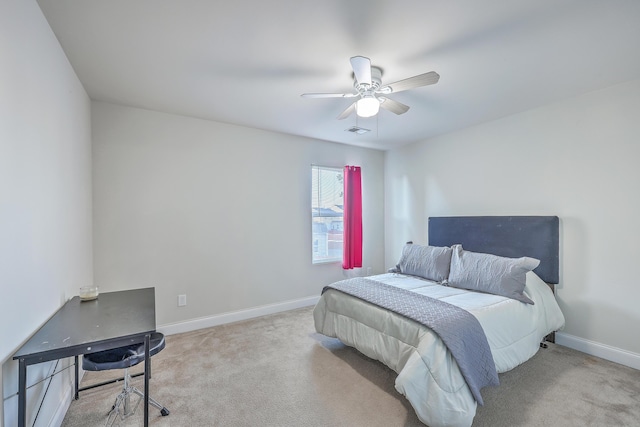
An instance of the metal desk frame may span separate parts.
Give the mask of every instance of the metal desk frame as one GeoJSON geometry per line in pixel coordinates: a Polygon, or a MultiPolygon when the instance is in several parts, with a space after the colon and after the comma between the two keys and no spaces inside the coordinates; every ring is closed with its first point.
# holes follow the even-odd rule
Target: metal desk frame
{"type": "Polygon", "coordinates": [[[150,336],[156,330],[155,311],[155,287],[131,290],[103,293],[95,300],[82,302],[78,296],[74,297],[66,303],[18,350],[13,359],[19,361],[18,422],[18,427],[26,427],[26,392],[27,366],[68,357],[75,357],[75,399],[78,399],[79,384],[78,371],[78,356],[84,354],[145,342],[144,395],[144,426],[148,427],[148,409],[150,358],[150,336]]]}

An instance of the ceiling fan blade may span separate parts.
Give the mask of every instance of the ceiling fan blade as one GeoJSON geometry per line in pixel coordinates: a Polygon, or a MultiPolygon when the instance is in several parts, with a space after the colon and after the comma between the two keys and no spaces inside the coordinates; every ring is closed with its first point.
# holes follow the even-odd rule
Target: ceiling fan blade
{"type": "Polygon", "coordinates": [[[365,57],[359,56],[355,56],[350,59],[351,64],[353,69],[356,80],[359,84],[365,84],[371,86],[371,64],[370,59],[365,57]]]}
{"type": "Polygon", "coordinates": [[[436,72],[433,71],[426,73],[415,76],[386,85],[376,92],[383,93],[394,93],[406,90],[429,85],[434,84],[438,82],[440,77],[436,72]]]}
{"type": "Polygon", "coordinates": [[[339,120],[345,119],[355,111],[356,103],[357,102],[354,102],[348,106],[337,118],[339,120]]]}
{"type": "Polygon", "coordinates": [[[303,97],[308,98],[349,98],[357,96],[359,94],[350,93],[344,94],[346,93],[305,93],[300,95],[303,97]]]}
{"type": "Polygon", "coordinates": [[[406,113],[410,107],[397,101],[384,97],[377,98],[381,101],[380,106],[385,109],[398,115],[406,113]]]}

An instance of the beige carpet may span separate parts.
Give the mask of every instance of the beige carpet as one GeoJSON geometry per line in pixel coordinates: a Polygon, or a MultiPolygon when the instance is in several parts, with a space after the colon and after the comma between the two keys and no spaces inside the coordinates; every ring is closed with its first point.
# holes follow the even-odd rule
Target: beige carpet
{"type": "MultiPolygon", "coordinates": [[[[151,395],[171,410],[169,417],[161,417],[156,408],[150,407],[150,425],[181,427],[239,426],[276,426],[423,427],[408,402],[394,390],[395,373],[381,364],[365,357],[336,340],[314,333],[311,307],[251,320],[167,337],[167,347],[152,359],[151,395]]],[[[501,387],[482,389],[485,407],[479,407],[473,426],[639,426],[640,422],[640,371],[589,356],[560,346],[551,345],[525,364],[500,376],[501,387]]],[[[105,416],[121,386],[109,385],[81,393],[80,400],[72,402],[62,427],[95,427],[104,425],[105,416]]],[[[83,386],[100,380],[119,371],[84,374],[83,386]]],[[[142,406],[134,416],[122,422],[122,426],[142,426],[142,406]]],[[[142,390],[143,384],[140,376],[133,381],[142,390]]]]}

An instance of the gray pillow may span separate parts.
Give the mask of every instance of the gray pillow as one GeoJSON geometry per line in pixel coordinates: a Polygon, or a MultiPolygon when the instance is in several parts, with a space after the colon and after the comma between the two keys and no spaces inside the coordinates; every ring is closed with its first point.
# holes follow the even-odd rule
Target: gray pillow
{"type": "Polygon", "coordinates": [[[414,244],[406,244],[403,249],[399,263],[389,272],[394,272],[421,277],[432,281],[441,282],[448,278],[451,259],[452,249],[448,247],[441,247],[425,246],[414,244]]]}
{"type": "Polygon", "coordinates": [[[527,257],[517,258],[507,258],[489,254],[472,252],[463,250],[461,245],[454,245],[453,250],[448,285],[455,287],[499,295],[531,304],[535,303],[523,294],[526,283],[526,273],[534,269],[539,265],[540,261],[536,259],[527,257]]]}

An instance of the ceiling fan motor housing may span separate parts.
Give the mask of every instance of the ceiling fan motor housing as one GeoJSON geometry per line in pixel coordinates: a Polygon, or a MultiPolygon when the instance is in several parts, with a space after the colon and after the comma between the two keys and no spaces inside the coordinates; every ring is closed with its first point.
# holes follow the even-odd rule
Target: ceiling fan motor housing
{"type": "Polygon", "coordinates": [[[354,82],[354,88],[359,92],[361,96],[367,95],[371,95],[380,88],[381,84],[382,71],[381,67],[371,66],[371,85],[364,83],[360,84],[353,74],[354,82]]]}

